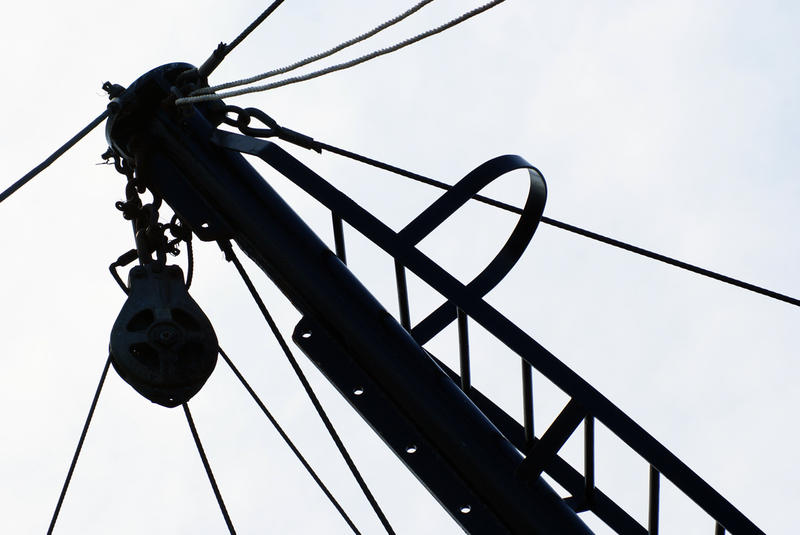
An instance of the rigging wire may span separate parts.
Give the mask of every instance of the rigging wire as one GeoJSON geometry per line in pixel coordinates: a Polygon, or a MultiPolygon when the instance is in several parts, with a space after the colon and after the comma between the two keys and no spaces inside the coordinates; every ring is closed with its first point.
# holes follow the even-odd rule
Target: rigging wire
{"type": "Polygon", "coordinates": [[[211,100],[215,100],[273,89],[309,80],[328,74],[350,68],[375,58],[394,52],[424,39],[442,32],[492,8],[506,0],[493,0],[458,17],[448,22],[388,47],[382,48],[349,61],[337,64],[305,74],[262,85],[243,88],[222,93],[209,95],[199,95],[180,98],[175,101],[176,105],[187,104],[211,100]]]}
{"type": "Polygon", "coordinates": [[[235,530],[227,510],[204,450],[199,436],[187,403],[182,404],[189,427],[203,464],[226,524],[231,535],[235,535],[235,530]]]}
{"type": "Polygon", "coordinates": [[[345,511],[307,461],[296,446],[258,396],[221,347],[219,347],[219,353],[270,422],[284,441],[294,454],[332,504],[355,534],[360,535],[360,532],[345,511]]]}
{"type": "Polygon", "coordinates": [[[103,386],[111,363],[111,355],[109,355],[106,361],[97,387],[75,451],[52,517],[47,533],[47,535],[51,535],[55,525],[61,508],[66,495],[67,490],[73,474],[87,434],[103,386]]]}
{"type": "Polygon", "coordinates": [[[346,48],[363,41],[396,24],[418,11],[434,0],[423,0],[404,12],[383,23],[369,31],[327,50],[298,61],[286,66],[268,71],[248,78],[199,89],[191,93],[191,96],[205,94],[209,94],[221,90],[253,83],[267,78],[286,73],[309,64],[328,57],[346,48]]]}
{"type": "Polygon", "coordinates": [[[657,253],[572,225],[546,217],[542,217],[541,221],[549,225],[637,254],[704,276],[756,293],[800,307],[800,299],[783,294],[700,267],[657,253]]]}
{"type": "MultiPolygon", "coordinates": [[[[543,216],[541,222],[548,225],[615,247],[688,271],[755,293],[793,305],[800,306],[800,299],[793,297],[704,268],[609,237],[549,217],[543,216]]],[[[314,139],[312,147],[316,150],[325,150],[399,175],[446,191],[454,187],[443,182],[337,147],[314,139]]],[[[472,199],[516,214],[522,214],[523,209],[482,195],[474,195],[472,199]]]]}
{"type": "Polygon", "coordinates": [[[226,48],[226,54],[233,50],[236,47],[265,20],[282,4],[284,0],[275,0],[268,8],[235,38],[226,48]]]}
{"type": "Polygon", "coordinates": [[[220,247],[224,253],[227,260],[233,263],[266,321],[314,407],[340,453],[366,498],[372,507],[386,531],[391,535],[396,534],[360,473],[311,386],[263,301],[249,276],[235,253],[229,241],[219,242],[220,247]]]}
{"type": "Polygon", "coordinates": [[[276,0],[266,8],[263,12],[228,45],[221,43],[217,48],[198,70],[202,77],[206,77],[212,73],[232,50],[237,46],[248,36],[282,4],[284,0],[276,0]]]}
{"type": "Polygon", "coordinates": [[[103,113],[93,120],[85,127],[41,163],[35,167],[25,175],[10,186],[0,194],[0,202],[5,200],[50,165],[71,148],[103,121],[109,115],[109,111],[107,108],[103,113]]]}

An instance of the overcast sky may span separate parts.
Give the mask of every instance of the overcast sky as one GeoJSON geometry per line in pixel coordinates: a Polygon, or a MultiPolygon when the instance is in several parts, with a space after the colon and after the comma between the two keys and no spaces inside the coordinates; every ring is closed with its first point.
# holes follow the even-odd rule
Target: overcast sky
{"type": "MultiPolygon", "coordinates": [[[[546,215],[795,296],[800,295],[797,225],[800,112],[799,9],[794,2],[537,2],[510,0],[453,30],[346,72],[229,102],[263,109],[288,128],[453,183],[482,162],[501,154],[520,154],[543,171],[549,186],[546,215]]],[[[666,266],[542,225],[516,269],[486,298],[647,429],[768,533],[790,533],[798,492],[796,407],[800,401],[797,308],[666,266]]],[[[0,423],[0,533],[45,533],[105,359],[111,327],[125,297],[108,274],[107,265],[134,245],[129,227],[113,204],[123,198],[124,178],[100,161],[107,144],[101,128],[0,207],[0,246],[3,256],[0,290],[0,423]]],[[[103,2],[26,2],[2,18],[4,127],[0,132],[0,189],[16,180],[98,114],[106,104],[102,81],[127,85],[153,67],[172,61],[203,62],[219,41],[230,41],[265,7],[253,1],[140,2],[135,5],[103,2]]],[[[55,533],[225,533],[225,527],[181,412],[148,403],[111,371],[55,533]]],[[[348,533],[346,527],[222,362],[190,406],[238,533],[348,533]]],[[[350,477],[241,282],[213,244],[198,244],[193,295],[209,316],[222,344],[365,533],[381,533],[380,525],[350,477]]],[[[215,84],[279,67],[347,40],[406,9],[412,1],[358,0],[327,2],[288,0],[213,73],[215,84]]],[[[302,355],[300,360],[398,534],[460,533],[459,528],[302,355]]],[[[332,156],[291,149],[295,155],[398,230],[435,199],[439,192],[332,156]]],[[[516,220],[508,214],[472,206],[421,247],[465,281],[494,256],[516,220]]],[[[647,465],[601,428],[598,432],[598,485],[644,523],[646,519],[647,465]]],[[[521,415],[517,359],[474,328],[474,383],[517,418],[521,415]]],[[[347,235],[352,269],[391,311],[396,311],[391,260],[351,230],[347,235]]],[[[342,61],[447,21],[480,2],[437,0],[403,24],[339,56],[342,61]]],[[[663,483],[663,533],[712,533],[711,519],[663,483]]],[[[263,174],[330,244],[329,213],[262,165],[263,174]]],[[[265,277],[248,267],[287,336],[299,317],[265,277]]],[[[536,419],[540,430],[560,411],[567,399],[537,374],[536,419]]],[[[440,301],[412,278],[412,319],[418,321],[440,301]]],[[[447,330],[429,346],[448,363],[457,359],[455,332],[447,330]]],[[[520,205],[525,189],[510,179],[492,192],[520,205]]],[[[581,468],[580,432],[561,453],[581,468]]],[[[587,517],[600,534],[608,531],[587,517]]]]}

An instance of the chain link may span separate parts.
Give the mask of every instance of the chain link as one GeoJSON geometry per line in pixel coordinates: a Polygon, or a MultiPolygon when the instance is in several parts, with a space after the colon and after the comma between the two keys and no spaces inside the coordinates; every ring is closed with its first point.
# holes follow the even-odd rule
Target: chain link
{"type": "Polygon", "coordinates": [[[127,294],[128,289],[117,272],[117,268],[125,266],[138,259],[141,264],[154,263],[155,270],[160,270],[166,265],[167,255],[178,256],[180,252],[179,245],[182,241],[186,242],[189,255],[187,281],[187,289],[191,281],[193,266],[191,247],[192,231],[175,213],[169,223],[159,223],[159,210],[163,203],[163,199],[151,190],[153,201],[144,205],[140,196],[147,191],[146,185],[138,178],[133,167],[111,149],[102,156],[106,159],[113,158],[115,169],[127,178],[125,189],[125,201],[117,201],[114,206],[121,212],[124,219],[132,222],[136,247],[122,255],[109,266],[112,276],[127,294]],[[167,231],[172,235],[172,240],[167,237],[167,231]]]}

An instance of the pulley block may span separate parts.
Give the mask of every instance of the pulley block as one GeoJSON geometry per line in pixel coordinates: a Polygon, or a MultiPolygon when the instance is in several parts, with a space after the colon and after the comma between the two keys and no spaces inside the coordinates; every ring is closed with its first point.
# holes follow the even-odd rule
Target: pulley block
{"type": "Polygon", "coordinates": [[[218,345],[216,336],[209,320],[187,291],[181,269],[177,266],[159,266],[157,262],[133,267],[129,274],[129,295],[112,328],[110,340],[112,363],[118,374],[139,393],[152,402],[168,407],[174,407],[184,403],[197,393],[212,373],[217,361],[218,345]]]}

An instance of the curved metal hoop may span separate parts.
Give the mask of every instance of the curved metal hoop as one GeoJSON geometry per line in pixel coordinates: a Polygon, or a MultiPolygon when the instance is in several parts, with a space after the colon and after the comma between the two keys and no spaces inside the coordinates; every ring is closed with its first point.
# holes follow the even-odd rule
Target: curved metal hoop
{"type": "MultiPolygon", "coordinates": [[[[503,247],[488,265],[465,286],[476,297],[482,297],[497,285],[511,270],[521,257],[531,240],[537,228],[545,206],[547,191],[545,179],[537,169],[520,156],[505,155],[490,160],[473,170],[432,204],[399,233],[398,238],[410,246],[415,246],[452,215],[470,199],[490,183],[514,170],[528,169],[529,185],[528,195],[521,215],[516,225],[503,247]]],[[[412,334],[419,344],[424,344],[456,319],[456,307],[448,300],[412,329],[412,334]]]]}

